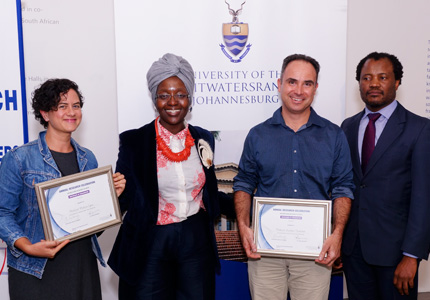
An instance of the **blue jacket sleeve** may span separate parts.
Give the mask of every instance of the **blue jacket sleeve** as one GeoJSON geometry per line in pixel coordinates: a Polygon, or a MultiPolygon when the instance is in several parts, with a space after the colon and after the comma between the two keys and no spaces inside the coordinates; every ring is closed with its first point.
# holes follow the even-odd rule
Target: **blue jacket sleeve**
{"type": "Polygon", "coordinates": [[[0,167],[0,237],[7,245],[12,254],[17,257],[21,255],[23,252],[14,246],[15,241],[21,237],[25,237],[25,233],[17,223],[16,218],[17,211],[20,205],[20,197],[23,191],[24,185],[23,180],[20,175],[21,174],[19,162],[13,151],[9,151],[3,158],[0,167]]]}
{"type": "Polygon", "coordinates": [[[430,122],[426,121],[426,124],[421,131],[416,142],[412,155],[411,162],[411,194],[409,206],[409,212],[407,225],[401,249],[407,253],[420,258],[427,259],[430,247],[430,224],[429,220],[430,212],[430,186],[429,182],[430,176],[430,122]]]}

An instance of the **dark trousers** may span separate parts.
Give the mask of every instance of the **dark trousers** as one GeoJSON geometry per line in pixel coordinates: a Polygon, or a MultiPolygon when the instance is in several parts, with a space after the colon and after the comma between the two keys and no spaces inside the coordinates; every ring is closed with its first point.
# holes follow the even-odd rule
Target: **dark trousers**
{"type": "Polygon", "coordinates": [[[359,239],[358,237],[353,252],[350,256],[342,255],[343,267],[347,284],[348,296],[350,300],[393,300],[397,299],[402,300],[417,299],[418,281],[418,270],[414,280],[414,288],[409,290],[409,296],[407,295],[402,296],[394,285],[393,283],[394,275],[397,265],[388,267],[372,265],[368,264],[364,259],[362,253],[359,239]]]}
{"type": "Polygon", "coordinates": [[[202,211],[182,222],[165,225],[159,225],[152,228],[155,232],[149,235],[154,237],[149,250],[147,261],[143,269],[137,285],[131,285],[120,279],[119,288],[119,299],[126,300],[138,299],[167,300],[204,300],[215,299],[215,279],[214,256],[206,212],[202,211]]]}

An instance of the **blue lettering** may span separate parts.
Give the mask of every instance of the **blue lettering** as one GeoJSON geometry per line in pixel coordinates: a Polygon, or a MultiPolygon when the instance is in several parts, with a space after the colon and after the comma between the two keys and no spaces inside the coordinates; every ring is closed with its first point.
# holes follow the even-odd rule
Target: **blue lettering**
{"type": "MultiPolygon", "coordinates": [[[[4,104],[7,111],[11,110],[11,103],[13,106],[13,110],[18,110],[18,103],[17,96],[17,92],[16,90],[12,90],[12,96],[9,90],[5,90],[5,92],[4,103],[2,102],[0,102],[0,111],[3,107],[3,103],[4,104]]],[[[2,93],[0,91],[0,99],[4,98],[3,97],[2,93]]]]}
{"type": "Polygon", "coordinates": [[[193,105],[215,105],[236,104],[255,104],[274,103],[278,103],[279,99],[277,94],[273,95],[269,95],[241,95],[209,96],[201,96],[193,97],[193,105]]]}
{"type": "Polygon", "coordinates": [[[236,97],[232,97],[230,98],[231,102],[232,104],[233,102],[237,104],[238,102],[237,95],[236,97]]]}
{"type": "Polygon", "coordinates": [[[240,103],[243,104],[248,104],[249,102],[248,96],[244,97],[245,96],[240,96],[240,103]]]}
{"type": "Polygon", "coordinates": [[[235,84],[234,82],[234,92],[241,92],[241,90],[240,85],[241,87],[240,83],[236,82],[235,84]]]}
{"type": "Polygon", "coordinates": [[[12,147],[10,146],[0,146],[0,162],[1,160],[6,153],[12,149],[18,147],[17,145],[16,145],[12,147]]]}
{"type": "Polygon", "coordinates": [[[215,93],[217,85],[218,84],[213,85],[215,84],[207,84],[208,89],[209,93],[210,91],[214,91],[215,93]]]}

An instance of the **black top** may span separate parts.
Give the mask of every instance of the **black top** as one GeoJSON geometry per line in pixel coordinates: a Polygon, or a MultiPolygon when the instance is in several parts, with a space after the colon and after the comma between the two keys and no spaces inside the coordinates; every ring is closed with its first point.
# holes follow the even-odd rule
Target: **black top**
{"type": "Polygon", "coordinates": [[[79,166],[76,158],[77,156],[76,151],[74,148],[73,151],[69,153],[64,153],[58,152],[51,150],[50,151],[63,177],[64,176],[71,175],[79,172],[79,166]]]}

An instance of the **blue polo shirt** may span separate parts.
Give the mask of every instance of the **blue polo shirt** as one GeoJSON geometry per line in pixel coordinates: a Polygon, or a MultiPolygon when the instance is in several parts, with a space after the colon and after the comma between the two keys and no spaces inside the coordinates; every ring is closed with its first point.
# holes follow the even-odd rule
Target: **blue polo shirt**
{"type": "Polygon", "coordinates": [[[255,195],[262,197],[272,197],[326,200],[347,197],[353,199],[353,193],[354,189],[352,167],[348,143],[344,134],[340,127],[321,117],[311,108],[311,112],[308,122],[295,132],[286,125],[279,108],[269,119],[251,129],[245,141],[243,151],[239,165],[239,172],[234,179],[233,191],[243,191],[251,194],[256,190],[255,195]]]}

